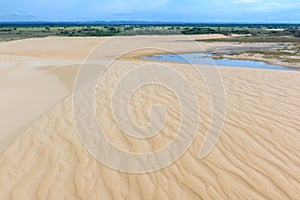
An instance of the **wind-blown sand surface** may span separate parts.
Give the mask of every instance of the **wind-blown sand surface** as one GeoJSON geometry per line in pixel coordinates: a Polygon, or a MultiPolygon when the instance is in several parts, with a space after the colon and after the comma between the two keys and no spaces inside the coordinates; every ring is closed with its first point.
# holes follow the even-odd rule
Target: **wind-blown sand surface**
{"type": "MultiPolygon", "coordinates": [[[[108,38],[46,38],[20,41],[0,44],[0,95],[1,101],[0,154],[0,199],[155,199],[300,199],[300,91],[300,73],[295,71],[279,71],[255,69],[218,68],[223,78],[226,95],[226,117],[221,137],[213,151],[203,160],[199,159],[199,151],[210,122],[211,102],[203,77],[197,76],[191,65],[167,63],[187,78],[195,90],[200,108],[201,118],[195,140],[187,152],[171,166],[155,172],[143,174],[133,174],[116,171],[107,167],[92,157],[80,142],[73,119],[71,90],[74,80],[79,67],[91,50],[108,38]]],[[[158,53],[163,50],[140,49],[124,57],[116,63],[97,90],[96,99],[99,103],[96,112],[100,124],[107,134],[108,138],[121,148],[135,152],[148,152],[164,146],[172,136],[156,136],[150,141],[141,142],[123,135],[113,121],[110,111],[110,89],[121,76],[136,65],[150,62],[137,59],[140,55],[158,53]]],[[[159,86],[152,85],[144,87],[132,96],[129,109],[138,124],[149,123],[148,108],[158,101],[167,108],[168,120],[162,132],[166,134],[178,128],[178,120],[180,116],[179,104],[174,99],[171,92],[159,86]]],[[[183,41],[176,36],[137,36],[135,37],[119,37],[111,41],[119,44],[120,49],[110,48],[90,62],[99,64],[103,61],[115,56],[128,44],[138,47],[168,48],[176,52],[191,52],[204,50],[196,46],[191,50],[190,40],[183,41]]],[[[192,36],[192,38],[207,37],[222,37],[220,36],[192,36]]],[[[203,43],[201,47],[206,48],[213,44],[203,43]]]]}

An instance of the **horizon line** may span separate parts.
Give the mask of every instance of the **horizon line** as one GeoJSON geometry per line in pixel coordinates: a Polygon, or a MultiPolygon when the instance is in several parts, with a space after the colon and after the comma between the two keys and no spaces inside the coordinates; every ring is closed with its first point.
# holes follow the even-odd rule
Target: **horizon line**
{"type": "Polygon", "coordinates": [[[75,24],[81,24],[79,23],[86,24],[103,24],[107,23],[112,24],[121,24],[125,25],[138,24],[186,24],[263,24],[261,25],[268,24],[283,24],[300,25],[300,22],[289,22],[285,21],[285,22],[281,21],[267,22],[250,22],[252,21],[244,22],[240,21],[224,22],[219,22],[215,21],[215,22],[211,21],[205,22],[198,22],[178,21],[172,21],[142,20],[105,20],[101,21],[95,20],[86,20],[66,21],[61,21],[55,20],[51,21],[43,20],[38,20],[34,21],[0,21],[0,24],[27,24],[25,23],[32,24],[50,23],[56,24],[63,23],[70,24],[74,23],[75,24]]]}

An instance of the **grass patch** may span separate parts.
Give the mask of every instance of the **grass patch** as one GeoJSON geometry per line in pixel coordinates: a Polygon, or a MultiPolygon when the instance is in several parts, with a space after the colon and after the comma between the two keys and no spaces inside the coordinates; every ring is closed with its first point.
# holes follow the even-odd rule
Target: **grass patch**
{"type": "Polygon", "coordinates": [[[279,37],[267,36],[253,37],[248,36],[244,37],[238,37],[222,38],[210,39],[206,39],[196,40],[196,41],[215,42],[230,42],[249,43],[300,43],[300,37],[285,36],[279,37]]]}
{"type": "Polygon", "coordinates": [[[289,63],[300,63],[300,59],[290,58],[282,58],[281,61],[289,63]]]}

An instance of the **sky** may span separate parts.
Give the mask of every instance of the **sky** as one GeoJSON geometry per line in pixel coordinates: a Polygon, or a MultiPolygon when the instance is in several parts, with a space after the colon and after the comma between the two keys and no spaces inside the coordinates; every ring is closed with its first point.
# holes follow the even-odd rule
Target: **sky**
{"type": "Polygon", "coordinates": [[[151,21],[174,22],[209,22],[224,23],[239,22],[274,23],[278,22],[287,23],[300,23],[300,0],[2,0],[0,10],[0,22],[15,21],[151,21]]]}

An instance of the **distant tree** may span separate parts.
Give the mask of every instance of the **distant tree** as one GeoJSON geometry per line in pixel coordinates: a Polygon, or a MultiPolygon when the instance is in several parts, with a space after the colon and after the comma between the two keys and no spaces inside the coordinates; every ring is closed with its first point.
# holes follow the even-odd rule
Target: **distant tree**
{"type": "Polygon", "coordinates": [[[288,28],[287,31],[291,34],[296,37],[300,37],[300,30],[299,29],[295,27],[290,27],[292,28],[288,28]]]}
{"type": "Polygon", "coordinates": [[[231,36],[233,34],[229,31],[225,31],[224,30],[223,35],[227,36],[231,36]]]}
{"type": "Polygon", "coordinates": [[[297,30],[296,33],[295,31],[293,35],[296,37],[300,37],[300,30],[297,30]]]}
{"type": "Polygon", "coordinates": [[[254,31],[250,31],[250,35],[253,36],[253,37],[258,36],[258,32],[253,30],[254,31]]]}
{"type": "Polygon", "coordinates": [[[117,30],[115,27],[109,27],[108,30],[114,32],[117,30]]]}

